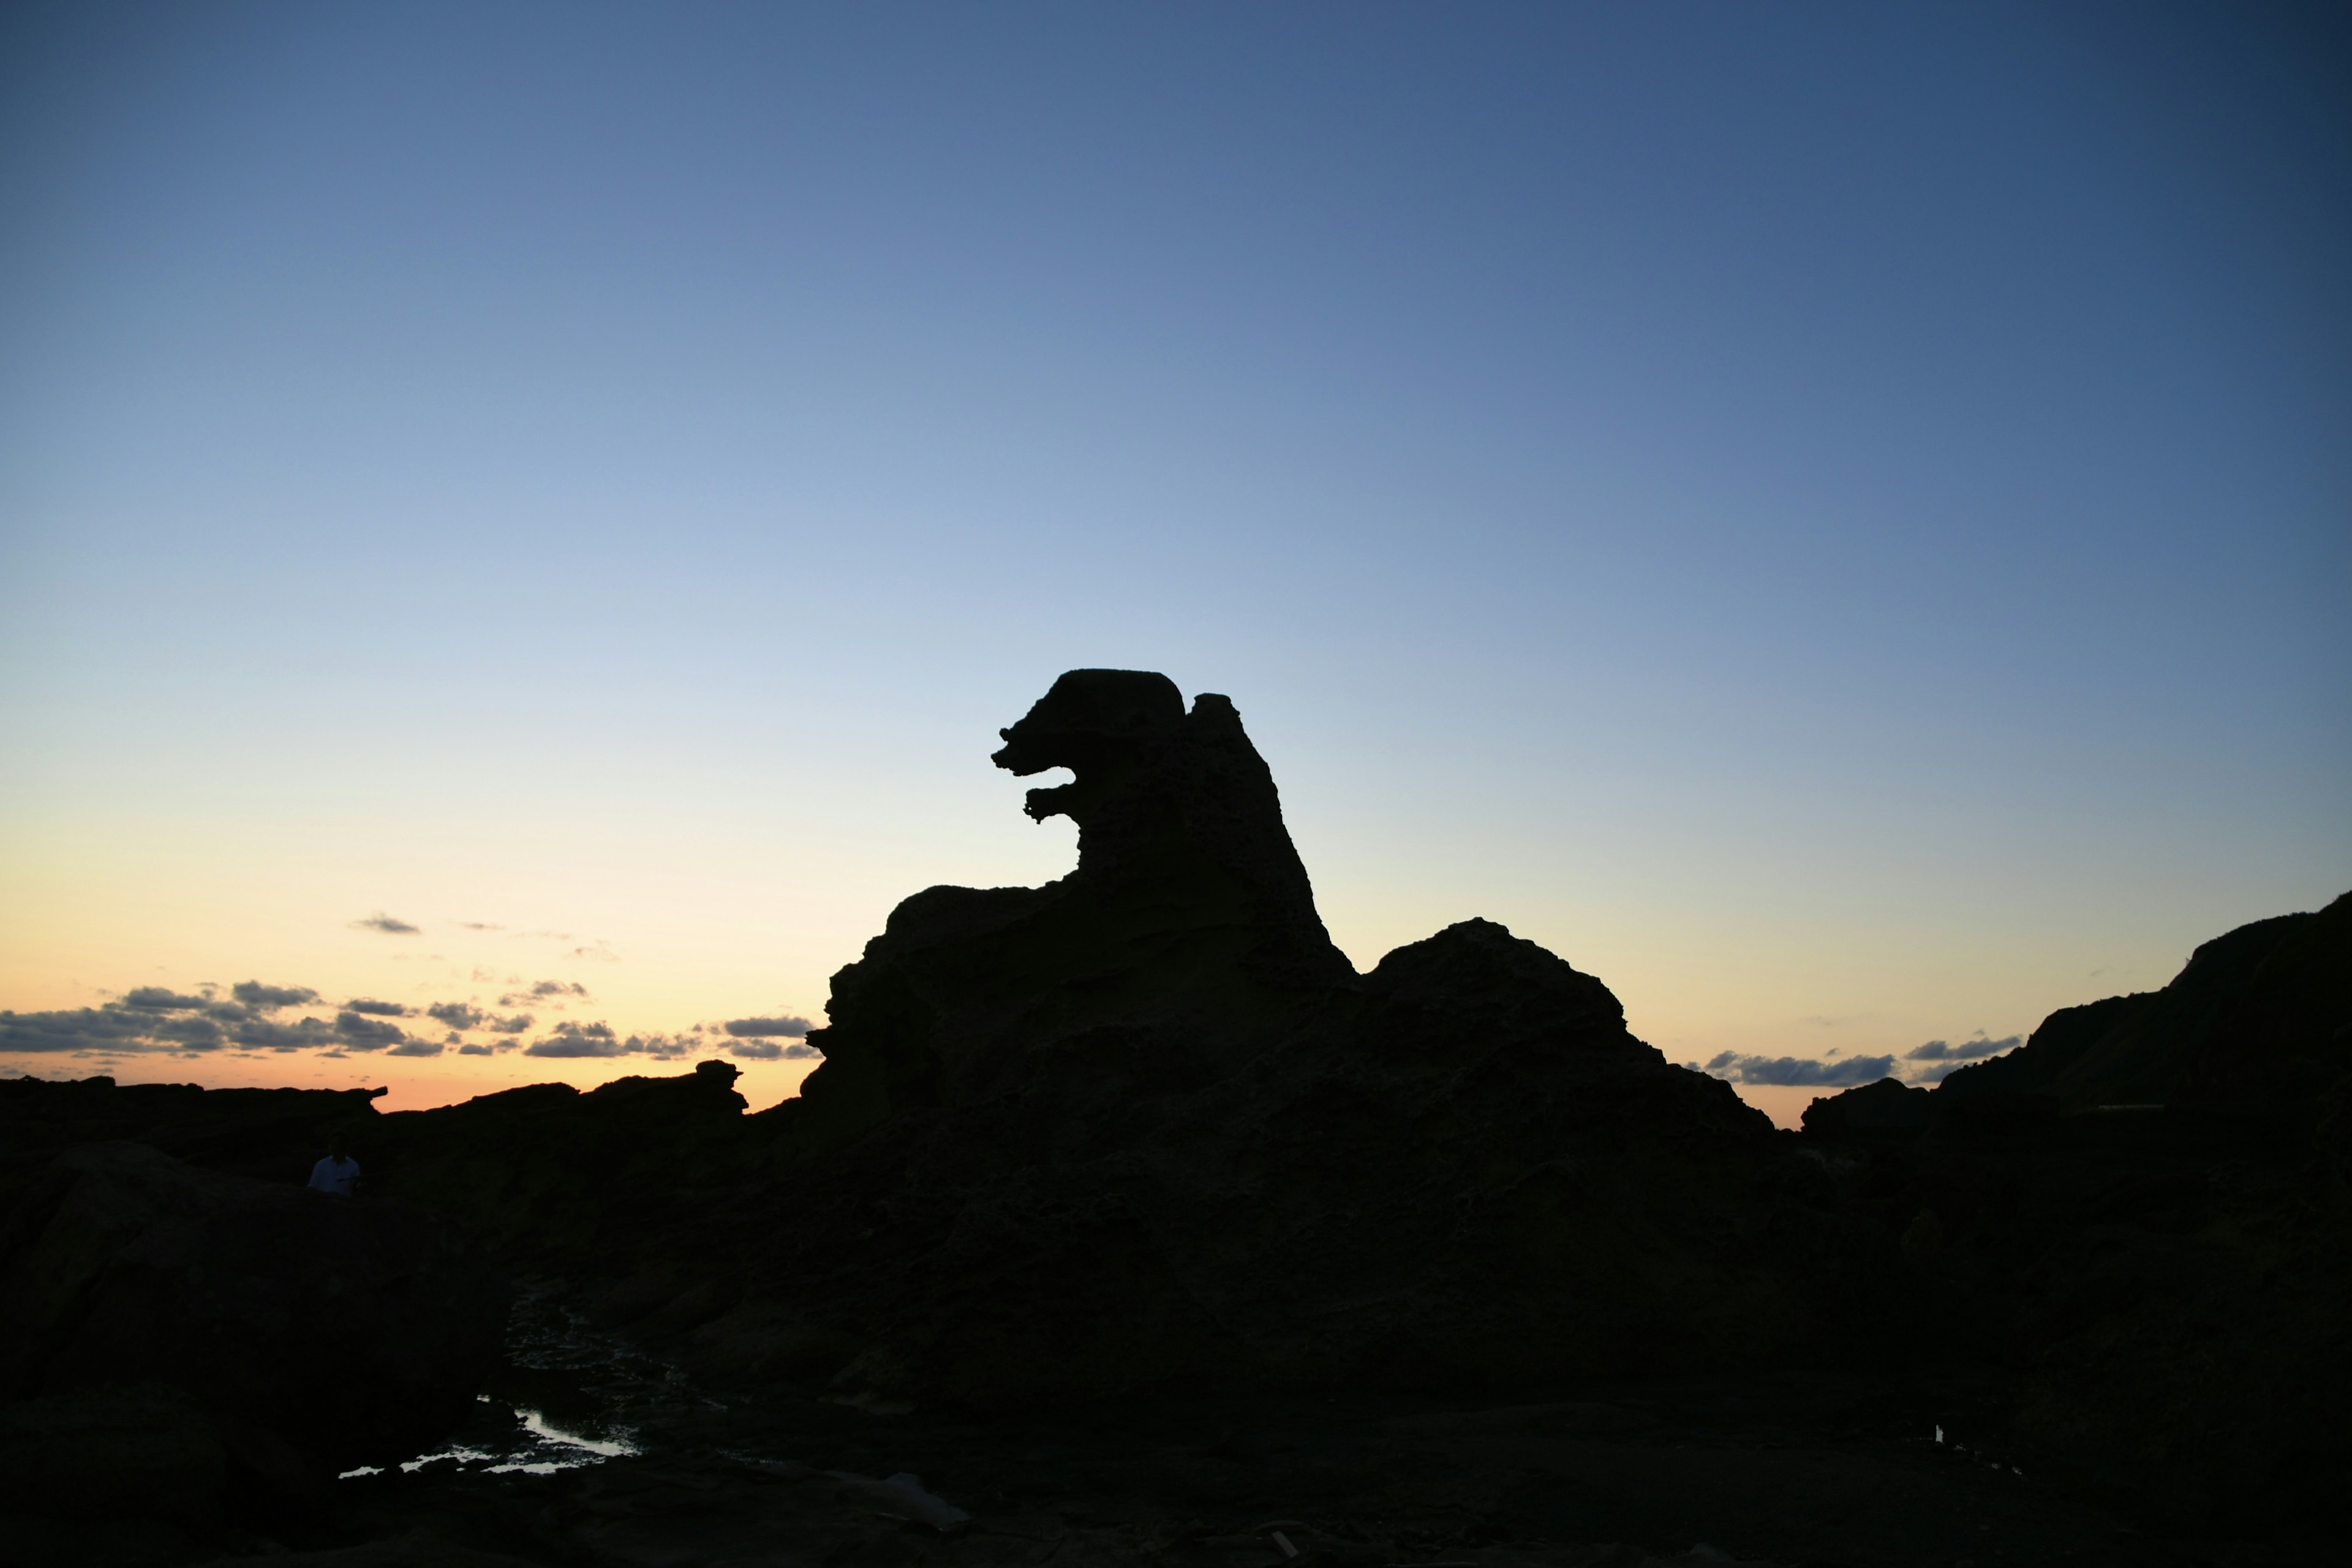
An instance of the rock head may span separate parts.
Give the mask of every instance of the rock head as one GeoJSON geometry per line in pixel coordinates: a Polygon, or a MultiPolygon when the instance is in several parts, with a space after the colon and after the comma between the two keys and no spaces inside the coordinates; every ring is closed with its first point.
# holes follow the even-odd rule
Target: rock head
{"type": "Polygon", "coordinates": [[[1286,830],[1275,782],[1228,698],[1204,693],[1187,710],[1173,683],[1159,673],[1111,670],[1069,671],[1003,738],[993,761],[1020,777],[1067,767],[1072,783],[1028,792],[1025,812],[1035,820],[1066,815],[1079,828],[1078,868],[1043,889],[934,887],[902,902],[860,959],[834,976],[829,1026],[810,1035],[827,1058],[804,1091],[804,1139],[824,1142],[853,1134],[902,1109],[970,1102],[1025,1077],[1053,1044],[1105,1025],[1155,1035],[1173,1052],[1232,1063],[1355,978],[1317,914],[1310,882],[1286,830]]]}

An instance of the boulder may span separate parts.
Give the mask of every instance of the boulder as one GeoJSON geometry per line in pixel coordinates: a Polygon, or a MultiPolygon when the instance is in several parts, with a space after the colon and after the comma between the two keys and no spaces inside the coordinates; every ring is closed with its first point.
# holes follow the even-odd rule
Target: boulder
{"type": "Polygon", "coordinates": [[[187,1391],[220,1421],[258,1427],[324,1466],[383,1465],[413,1456],[464,1413],[500,1352],[505,1309],[503,1282],[439,1220],[394,1205],[331,1198],[289,1183],[271,1184],[194,1168],[143,1144],[112,1142],[69,1151],[16,1194],[0,1233],[0,1394],[20,1397],[62,1394],[112,1384],[152,1383],[187,1391]]]}

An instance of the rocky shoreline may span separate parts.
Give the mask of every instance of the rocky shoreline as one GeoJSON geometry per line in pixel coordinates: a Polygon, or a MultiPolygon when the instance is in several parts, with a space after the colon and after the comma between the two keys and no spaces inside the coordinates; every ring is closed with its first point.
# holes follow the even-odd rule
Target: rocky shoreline
{"type": "Polygon", "coordinates": [[[2218,938],[2164,991],[2058,1013],[2020,1050],[1922,1090],[1886,1081],[1819,1102],[1791,1134],[1633,1037],[1605,984],[1490,921],[1463,921],[1356,974],[1325,935],[1268,773],[1229,702],[1135,672],[1074,671],[1005,733],[1002,766],[1075,774],[1028,807],[1079,822],[1080,867],[1048,888],[922,891],[835,982],[823,1063],[798,1100],[751,1116],[724,1062],[582,1092],[537,1085],[432,1111],[378,1115],[366,1094],[0,1081],[1,1562],[634,1564],[1121,1563],[1176,1564],[2215,1563],[2318,1561],[2344,1529],[2352,1235],[2352,898],[2218,938]],[[345,1205],[297,1185],[328,1133],[345,1136],[371,1173],[369,1195],[345,1205]]]}

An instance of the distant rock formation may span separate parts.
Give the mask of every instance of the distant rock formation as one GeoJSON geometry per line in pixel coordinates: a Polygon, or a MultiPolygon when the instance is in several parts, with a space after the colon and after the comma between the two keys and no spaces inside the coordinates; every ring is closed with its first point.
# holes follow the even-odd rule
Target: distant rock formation
{"type": "Polygon", "coordinates": [[[2218,1037],[2237,1027],[2240,1005],[2273,955],[2313,922],[2345,921],[2352,911],[2332,909],[2328,915],[2288,914],[2250,923],[2198,946],[2181,973],[2160,991],[2110,998],[2055,1012],[2036,1029],[2025,1046],[2007,1055],[1957,1069],[1937,1089],[1939,1104],[1992,1095],[2047,1095],[2067,1112],[2105,1105],[2156,1105],[2175,1102],[2189,1082],[2194,1058],[2231,1050],[2218,1037]]]}
{"type": "Polygon", "coordinates": [[[2339,1507],[2325,1477],[2352,1469],[2340,1412],[2352,1395],[2352,893],[2317,911],[2254,921],[2202,944],[2164,989],[2059,1010],[2011,1055],[1956,1071],[1931,1092],[1885,1080],[1814,1102],[1804,1116],[1806,1140],[1840,1160],[1860,1157],[1840,1195],[1885,1237],[1934,1232],[1937,1247],[1906,1249],[1924,1310],[1934,1310],[1957,1351],[2020,1366],[2024,1380],[2011,1438],[2020,1453],[2137,1490],[2174,1527],[2222,1533],[2315,1527],[2339,1507]]]}

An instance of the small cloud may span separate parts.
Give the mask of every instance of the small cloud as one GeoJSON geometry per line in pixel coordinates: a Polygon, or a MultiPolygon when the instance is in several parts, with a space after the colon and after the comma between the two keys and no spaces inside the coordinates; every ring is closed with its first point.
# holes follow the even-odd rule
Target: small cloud
{"type": "Polygon", "coordinates": [[[491,1032],[506,1035],[517,1035],[526,1032],[531,1027],[534,1021],[533,1016],[527,1012],[508,1016],[489,1018],[486,1026],[491,1032]]]}
{"type": "Polygon", "coordinates": [[[419,934],[420,928],[379,910],[368,917],[350,922],[351,929],[373,931],[387,934],[419,934]]]}
{"type": "Polygon", "coordinates": [[[409,1038],[392,1047],[386,1054],[391,1057],[417,1058],[437,1057],[443,1053],[445,1047],[442,1042],[414,1038],[409,1038]]]}
{"type": "Polygon", "coordinates": [[[404,1005],[367,998],[354,998],[345,1005],[350,1012],[377,1016],[399,1017],[409,1016],[409,1010],[404,1005]]]}
{"type": "Polygon", "coordinates": [[[210,997],[177,994],[163,987],[146,986],[132,989],[121,998],[119,1005],[123,1007],[146,1011],[192,1010],[204,1007],[210,1001],[210,997]]]}
{"type": "Polygon", "coordinates": [[[566,1020],[558,1023],[551,1034],[525,1048],[524,1055],[546,1058],[609,1058],[643,1055],[663,1059],[675,1059],[695,1049],[698,1044],[690,1035],[633,1035],[622,1039],[604,1022],[583,1025],[566,1020]]]}
{"type": "Polygon", "coordinates": [[[255,980],[236,984],[230,990],[235,1000],[250,1007],[268,1010],[315,1002],[320,997],[318,993],[307,987],[268,985],[255,980]]]}
{"type": "Polygon", "coordinates": [[[1769,1058],[1725,1051],[1706,1063],[1703,1070],[1729,1081],[1757,1085],[1807,1086],[1847,1086],[1869,1082],[1891,1076],[1895,1059],[1890,1055],[1858,1057],[1834,1062],[1786,1057],[1769,1058]]]}
{"type": "Polygon", "coordinates": [[[771,1017],[754,1017],[731,1020],[725,1023],[724,1029],[728,1036],[741,1038],[762,1038],[775,1037],[804,1037],[812,1026],[807,1019],[794,1016],[771,1017]]]}
{"type": "Polygon", "coordinates": [[[337,1015],[334,1026],[337,1037],[345,1044],[371,1049],[407,1038],[404,1031],[395,1025],[369,1018],[351,1010],[345,1010],[337,1015]]]}
{"type": "Polygon", "coordinates": [[[338,1038],[331,1026],[314,1016],[304,1016],[299,1023],[289,1025],[265,1019],[254,1019],[238,1026],[236,1030],[236,1037],[240,1045],[279,1050],[289,1050],[336,1044],[338,1038]]]}
{"type": "Polygon", "coordinates": [[[813,1046],[803,1041],[793,1044],[784,1048],[782,1055],[785,1059],[821,1059],[824,1054],[813,1046]]]}
{"type": "Polygon", "coordinates": [[[541,979],[526,988],[501,995],[499,1005],[509,1006],[535,1003],[549,1004],[560,1006],[574,997],[585,999],[591,994],[582,984],[541,979]]]}
{"type": "Polygon", "coordinates": [[[730,1055],[742,1059],[763,1060],[780,1059],[783,1054],[783,1047],[771,1039],[748,1039],[737,1042],[729,1047],[730,1055]]]}
{"type": "Polygon", "coordinates": [[[622,1043],[605,1023],[599,1022],[583,1026],[569,1020],[558,1022],[551,1035],[530,1045],[523,1053],[528,1056],[551,1058],[608,1058],[624,1054],[622,1043]]]}
{"type": "Polygon", "coordinates": [[[1958,1063],[1981,1059],[2011,1050],[2021,1043],[2021,1037],[2013,1036],[1999,1039],[1988,1039],[1981,1037],[1955,1046],[1940,1039],[1928,1041],[1905,1053],[1905,1059],[1910,1061],[1948,1061],[1958,1063]]]}
{"type": "Polygon", "coordinates": [[[425,1010],[425,1015],[455,1029],[465,1030],[475,1028],[482,1024],[486,1016],[481,1010],[466,1003],[451,1002],[429,1005],[425,1010]]]}
{"type": "Polygon", "coordinates": [[[496,931],[505,930],[502,925],[491,922],[460,921],[458,924],[460,929],[481,931],[496,931]]]}
{"type": "Polygon", "coordinates": [[[493,1054],[492,1047],[486,1045],[467,1044],[459,1046],[457,1052],[460,1056],[477,1056],[487,1057],[493,1054]]]}

